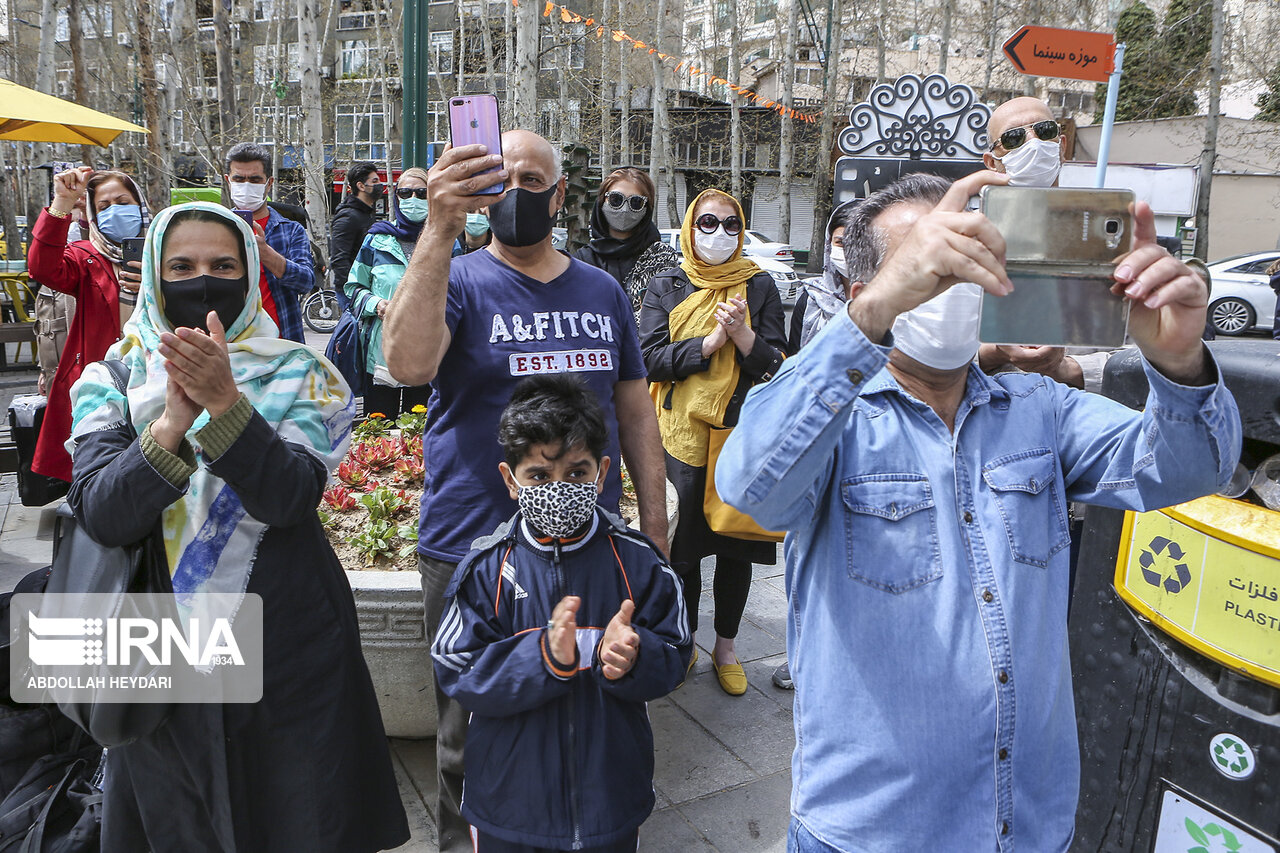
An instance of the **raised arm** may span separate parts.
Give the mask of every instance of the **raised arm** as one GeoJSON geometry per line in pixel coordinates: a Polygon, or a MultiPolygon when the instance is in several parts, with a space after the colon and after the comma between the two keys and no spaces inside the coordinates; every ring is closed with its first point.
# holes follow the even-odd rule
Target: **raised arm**
{"type": "Polygon", "coordinates": [[[415,387],[432,381],[450,342],[450,333],[445,320],[450,260],[456,236],[464,230],[466,214],[479,210],[497,201],[502,196],[475,194],[492,186],[502,184],[507,176],[500,154],[488,154],[483,144],[455,148],[449,147],[431,169],[428,182],[431,214],[423,228],[409,266],[385,314],[383,330],[383,349],[389,372],[398,381],[415,387]],[[497,165],[498,172],[483,175],[477,173],[497,165]]]}

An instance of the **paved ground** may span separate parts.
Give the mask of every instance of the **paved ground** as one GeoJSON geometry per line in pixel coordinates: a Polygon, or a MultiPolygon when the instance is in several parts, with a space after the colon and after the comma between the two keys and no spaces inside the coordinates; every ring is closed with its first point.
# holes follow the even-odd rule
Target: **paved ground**
{"type": "MultiPolygon", "coordinates": [[[[785,659],[785,606],[780,555],[777,566],[757,566],[737,650],[751,685],[743,697],[729,697],[720,690],[710,665],[711,624],[710,571],[703,572],[708,584],[701,609],[700,657],[692,677],[675,693],[650,705],[655,741],[657,808],[641,830],[641,852],[680,853],[687,851],[720,851],[724,853],[762,853],[785,850],[790,784],[790,755],[794,744],[790,692],[778,690],[769,682],[773,669],[785,659]]],[[[50,562],[54,507],[30,508],[19,505],[14,474],[0,475],[0,590],[9,590],[23,575],[50,562]]],[[[414,836],[398,853],[429,853],[436,850],[436,831],[431,813],[435,792],[434,740],[390,740],[402,797],[414,836]]],[[[7,414],[9,398],[34,389],[34,374],[0,374],[0,410],[7,414]]]]}

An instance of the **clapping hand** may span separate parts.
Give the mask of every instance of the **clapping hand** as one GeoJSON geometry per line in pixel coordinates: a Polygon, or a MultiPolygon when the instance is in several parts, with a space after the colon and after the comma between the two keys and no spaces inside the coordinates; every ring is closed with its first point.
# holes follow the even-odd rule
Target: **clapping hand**
{"type": "Polygon", "coordinates": [[[240,397],[231,370],[224,329],[216,312],[210,311],[206,317],[210,332],[185,327],[161,335],[160,353],[166,358],[165,366],[171,381],[176,382],[187,397],[202,409],[208,410],[211,417],[217,417],[233,406],[240,397]]]}
{"type": "Polygon", "coordinates": [[[572,666],[575,660],[577,639],[576,614],[581,604],[581,599],[576,596],[566,596],[556,605],[548,629],[548,646],[555,663],[564,668],[572,666]]]}

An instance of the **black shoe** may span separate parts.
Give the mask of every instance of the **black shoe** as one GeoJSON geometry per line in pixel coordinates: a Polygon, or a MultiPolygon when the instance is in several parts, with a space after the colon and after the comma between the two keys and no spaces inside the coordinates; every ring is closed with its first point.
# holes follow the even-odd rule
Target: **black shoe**
{"type": "Polygon", "coordinates": [[[772,676],[772,680],[775,686],[781,689],[788,690],[794,690],[794,685],[789,668],[789,663],[785,663],[776,668],[772,676]]]}

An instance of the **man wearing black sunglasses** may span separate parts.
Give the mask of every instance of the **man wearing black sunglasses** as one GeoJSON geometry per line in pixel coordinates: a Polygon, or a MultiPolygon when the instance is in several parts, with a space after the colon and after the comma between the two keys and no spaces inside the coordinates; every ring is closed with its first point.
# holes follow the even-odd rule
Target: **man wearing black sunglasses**
{"type": "Polygon", "coordinates": [[[1048,187],[1056,186],[1061,165],[1063,138],[1060,125],[1053,117],[1047,105],[1033,97],[1019,97],[1002,104],[993,111],[988,123],[989,151],[982,156],[987,169],[1011,175],[1010,186],[1048,187]]]}

